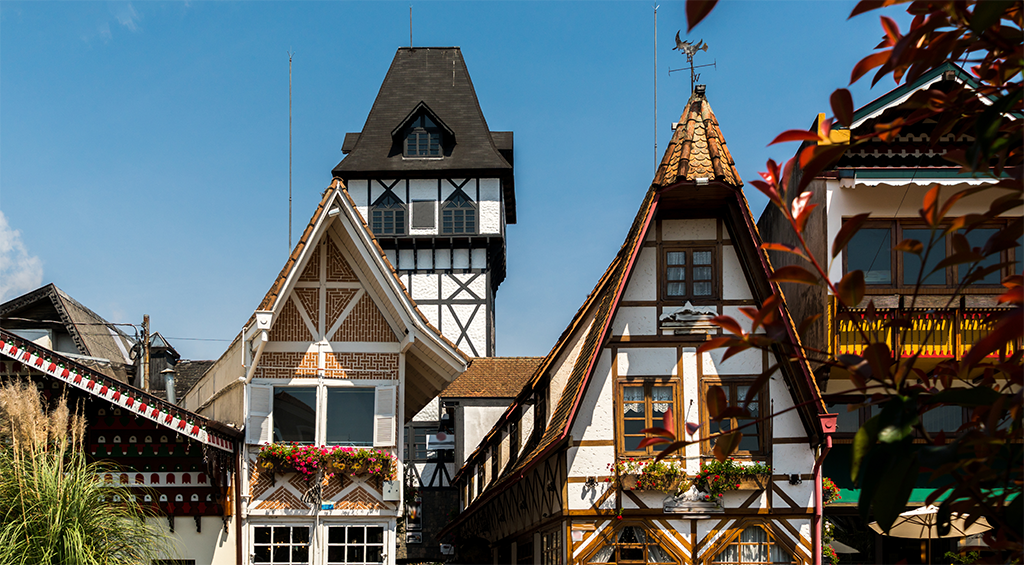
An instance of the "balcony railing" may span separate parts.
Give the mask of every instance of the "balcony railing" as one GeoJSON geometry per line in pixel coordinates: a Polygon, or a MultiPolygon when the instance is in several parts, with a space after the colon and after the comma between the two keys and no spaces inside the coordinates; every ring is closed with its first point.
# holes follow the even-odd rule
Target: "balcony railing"
{"type": "MultiPolygon", "coordinates": [[[[869,341],[886,343],[892,352],[899,350],[902,356],[909,356],[919,352],[921,358],[960,358],[990,332],[995,315],[1006,311],[998,309],[909,310],[895,309],[876,309],[874,319],[868,319],[867,311],[862,309],[851,309],[835,312],[834,322],[830,330],[830,344],[835,355],[860,354],[865,348],[865,334],[869,341]]],[[[1004,351],[993,352],[989,357],[1009,356],[1019,347],[1021,343],[1009,343],[1004,351]]]]}

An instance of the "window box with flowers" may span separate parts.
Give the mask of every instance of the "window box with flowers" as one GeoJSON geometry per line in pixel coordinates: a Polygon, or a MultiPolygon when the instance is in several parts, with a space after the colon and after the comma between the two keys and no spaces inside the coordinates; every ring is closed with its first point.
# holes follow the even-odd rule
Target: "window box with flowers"
{"type": "Polygon", "coordinates": [[[395,456],[386,451],[375,449],[332,446],[319,446],[292,444],[267,444],[262,446],[257,457],[257,466],[273,473],[286,472],[296,472],[302,474],[308,480],[322,470],[327,476],[341,473],[355,476],[369,475],[380,481],[388,481],[397,479],[397,464],[395,456]]]}
{"type": "Polygon", "coordinates": [[[673,493],[683,492],[689,489],[690,485],[685,473],[685,468],[678,462],[667,460],[658,461],[633,458],[621,459],[615,464],[609,464],[609,470],[613,472],[617,479],[619,486],[625,490],[655,490],[673,493]]]}
{"type": "Polygon", "coordinates": [[[693,480],[694,486],[705,494],[705,500],[712,501],[717,501],[725,492],[737,490],[758,490],[766,488],[769,484],[771,472],[771,467],[763,464],[743,465],[738,463],[733,459],[728,459],[722,462],[715,460],[702,463],[700,472],[693,480]]]}

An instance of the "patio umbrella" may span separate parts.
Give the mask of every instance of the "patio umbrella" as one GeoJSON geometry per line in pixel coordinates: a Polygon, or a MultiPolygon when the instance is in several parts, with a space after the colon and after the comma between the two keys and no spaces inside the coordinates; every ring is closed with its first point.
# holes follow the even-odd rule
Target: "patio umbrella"
{"type": "Polygon", "coordinates": [[[890,529],[888,533],[883,532],[877,522],[870,523],[869,527],[881,534],[896,537],[928,540],[928,559],[930,563],[930,539],[935,538],[958,538],[981,533],[992,528],[984,518],[980,518],[968,527],[966,525],[966,515],[952,514],[950,522],[950,531],[944,536],[938,536],[937,518],[938,506],[928,505],[901,513],[890,529]]]}
{"type": "Polygon", "coordinates": [[[833,539],[830,543],[833,549],[837,553],[850,554],[854,554],[861,553],[857,549],[838,541],[833,539]]]}

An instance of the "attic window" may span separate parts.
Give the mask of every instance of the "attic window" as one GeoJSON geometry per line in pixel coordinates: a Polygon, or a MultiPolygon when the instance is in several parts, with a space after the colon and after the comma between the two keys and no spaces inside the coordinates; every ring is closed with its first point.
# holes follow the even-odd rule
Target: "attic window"
{"type": "Polygon", "coordinates": [[[476,207],[460,188],[454,192],[445,202],[442,207],[442,234],[476,234],[476,207]]]}
{"type": "Polygon", "coordinates": [[[405,140],[403,153],[405,157],[441,157],[441,130],[427,115],[421,115],[412,122],[408,127],[405,134],[405,140]]]}

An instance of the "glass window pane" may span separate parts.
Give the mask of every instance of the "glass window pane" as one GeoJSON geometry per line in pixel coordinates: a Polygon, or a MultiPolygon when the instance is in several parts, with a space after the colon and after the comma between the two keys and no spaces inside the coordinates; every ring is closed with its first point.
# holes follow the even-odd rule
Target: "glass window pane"
{"type": "Polygon", "coordinates": [[[271,548],[268,546],[254,546],[254,563],[271,563],[271,548]]]}
{"type": "Polygon", "coordinates": [[[686,294],[685,290],[686,286],[685,283],[668,283],[668,296],[683,296],[686,294]]]}
{"type": "Polygon", "coordinates": [[[671,267],[667,269],[667,281],[684,281],[686,278],[686,272],[685,268],[681,267],[671,267]]]}
{"type": "Polygon", "coordinates": [[[925,247],[920,256],[910,253],[903,253],[903,284],[910,286],[916,284],[920,272],[922,279],[922,284],[931,285],[946,285],[945,269],[928,275],[936,265],[946,257],[946,249],[945,240],[942,236],[933,244],[934,248],[930,251],[927,264],[922,272],[921,260],[928,251],[928,243],[931,236],[931,230],[927,229],[902,229],[903,239],[914,239],[920,241],[925,247]]]}
{"type": "Polygon", "coordinates": [[[267,544],[271,543],[271,529],[268,527],[255,527],[254,530],[254,543],[261,544],[267,544]]]}
{"type": "MultiPolygon", "coordinates": [[[[274,404],[273,408],[274,418],[274,442],[280,442],[314,443],[315,438],[316,416],[316,387],[275,387],[274,404]]],[[[279,528],[275,528],[275,542],[277,537],[279,528]]]]}
{"type": "Polygon", "coordinates": [[[712,271],[711,267],[695,267],[693,270],[693,279],[696,281],[706,281],[711,280],[712,276],[712,271]]]}
{"type": "Polygon", "coordinates": [[[273,549],[273,562],[278,563],[289,563],[291,560],[290,550],[290,546],[285,545],[283,546],[275,546],[273,549]]]}
{"type": "Polygon", "coordinates": [[[829,405],[829,412],[838,414],[837,423],[837,431],[841,433],[854,433],[860,428],[859,415],[859,409],[854,409],[853,411],[849,411],[850,404],[844,403],[834,403],[829,405]]]}
{"type": "Polygon", "coordinates": [[[366,542],[373,544],[383,544],[383,531],[384,531],[382,527],[367,527],[366,532],[367,536],[366,542]]]}
{"type": "Polygon", "coordinates": [[[940,431],[950,432],[954,432],[960,427],[963,422],[963,415],[962,408],[958,406],[939,406],[923,414],[922,418],[924,427],[929,433],[936,433],[940,431]]]}
{"type": "Polygon", "coordinates": [[[693,251],[693,265],[712,265],[712,251],[693,251]]]}
{"type": "Polygon", "coordinates": [[[644,420],[634,420],[624,420],[624,433],[628,435],[635,435],[639,434],[642,435],[641,431],[648,427],[644,420]]]}
{"type": "Polygon", "coordinates": [[[712,296],[712,283],[708,281],[709,282],[693,282],[693,292],[694,296],[712,296]]]}
{"type": "Polygon", "coordinates": [[[333,564],[340,563],[344,563],[344,548],[341,546],[329,546],[327,551],[327,555],[328,563],[333,564]]]}
{"type": "MultiPolygon", "coordinates": [[[[964,234],[971,248],[983,248],[986,242],[1000,230],[993,228],[986,228],[982,229],[976,229],[964,234]]],[[[1002,278],[1000,271],[996,271],[987,275],[982,279],[974,282],[977,284],[999,284],[1002,278]]],[[[994,253],[979,262],[978,267],[985,268],[999,263],[1001,259],[1001,253],[994,253]]],[[[960,282],[964,282],[971,270],[971,264],[961,264],[958,269],[959,271],[960,282]]]]}
{"type": "Polygon", "coordinates": [[[680,251],[678,252],[671,252],[667,253],[667,265],[686,265],[686,251],[680,251]]]}
{"type": "Polygon", "coordinates": [[[300,546],[294,546],[292,549],[292,555],[291,559],[293,564],[308,563],[309,561],[309,548],[305,545],[300,546]]]}
{"type": "Polygon", "coordinates": [[[292,530],[292,539],[293,543],[309,543],[309,527],[293,527],[292,530]]]}
{"type": "Polygon", "coordinates": [[[360,446],[369,446],[373,445],[374,389],[370,388],[350,388],[328,387],[327,392],[327,443],[360,446]]]}
{"type": "Polygon", "coordinates": [[[866,284],[892,285],[891,264],[891,257],[892,249],[890,228],[866,228],[858,231],[850,241],[845,250],[847,261],[847,271],[863,270],[866,284]]]}
{"type": "Polygon", "coordinates": [[[643,436],[625,436],[624,439],[624,447],[625,451],[640,451],[639,444],[644,438],[643,436]]]}
{"type": "Polygon", "coordinates": [[[347,532],[347,543],[364,543],[365,535],[364,527],[348,527],[347,532]]]}
{"type": "Polygon", "coordinates": [[[362,563],[364,560],[364,547],[360,546],[349,546],[346,553],[347,562],[352,563],[362,563]]]}
{"type": "Polygon", "coordinates": [[[336,544],[344,543],[344,527],[330,527],[328,530],[328,543],[336,544]]]}
{"type": "Polygon", "coordinates": [[[379,546],[370,546],[366,548],[366,552],[365,561],[368,563],[383,563],[383,548],[379,546]]]}

